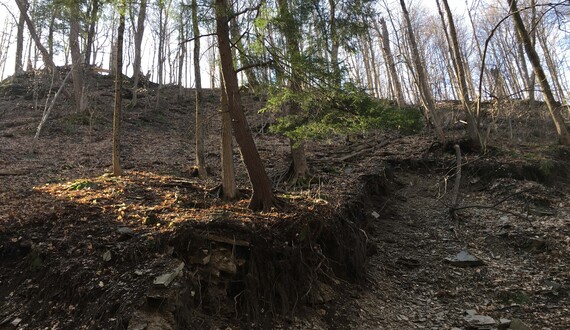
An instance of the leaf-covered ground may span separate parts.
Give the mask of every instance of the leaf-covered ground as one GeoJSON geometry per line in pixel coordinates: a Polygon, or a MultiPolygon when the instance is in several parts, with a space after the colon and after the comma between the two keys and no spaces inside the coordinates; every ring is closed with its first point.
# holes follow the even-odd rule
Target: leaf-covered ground
{"type": "Polygon", "coordinates": [[[148,89],[137,108],[124,110],[123,159],[127,175],[117,178],[106,175],[110,167],[112,96],[110,78],[92,76],[90,96],[91,114],[74,114],[70,100],[61,99],[36,142],[32,141],[44,107],[35,110],[33,96],[5,94],[0,104],[0,329],[150,328],[185,327],[203,328],[402,329],[466,329],[474,326],[473,316],[488,316],[498,323],[519,320],[532,329],[570,329],[570,212],[567,168],[569,149],[553,146],[554,139],[543,132],[551,128],[541,120],[544,129],[523,120],[512,138],[495,141],[487,156],[465,152],[458,211],[451,218],[449,210],[455,171],[455,156],[435,145],[429,134],[404,137],[394,133],[366,135],[350,142],[340,139],[309,143],[309,162],[315,176],[311,187],[289,188],[278,180],[287,169],[288,140],[265,132],[265,124],[272,121],[271,114],[255,115],[255,110],[263,107],[263,99],[247,96],[247,108],[260,151],[285,207],[266,214],[247,211],[247,177],[237,152],[235,157],[242,199],[232,203],[221,201],[214,193],[219,181],[219,124],[217,91],[206,92],[208,124],[207,160],[212,175],[206,180],[191,177],[193,158],[193,101],[189,90],[184,101],[177,101],[176,88],[162,88],[158,102],[156,89],[148,89]],[[465,250],[484,263],[480,266],[462,268],[445,261],[465,250]],[[368,257],[364,268],[358,268],[360,248],[345,246],[350,239],[365,244],[368,257]],[[155,282],[160,276],[174,274],[173,282],[163,287],[155,282]],[[286,282],[284,273],[299,275],[298,283],[286,282]]]}

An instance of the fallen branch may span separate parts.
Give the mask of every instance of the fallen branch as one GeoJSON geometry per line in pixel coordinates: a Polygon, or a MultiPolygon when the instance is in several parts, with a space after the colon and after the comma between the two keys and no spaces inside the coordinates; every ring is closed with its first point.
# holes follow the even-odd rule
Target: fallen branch
{"type": "Polygon", "coordinates": [[[48,116],[53,108],[58,97],[65,85],[73,70],[73,65],[72,67],[64,79],[60,87],[54,96],[51,103],[48,108],[44,110],[41,121],[40,122],[37,129],[36,133],[34,137],[34,143],[38,138],[42,128],[46,121],[48,116]]]}

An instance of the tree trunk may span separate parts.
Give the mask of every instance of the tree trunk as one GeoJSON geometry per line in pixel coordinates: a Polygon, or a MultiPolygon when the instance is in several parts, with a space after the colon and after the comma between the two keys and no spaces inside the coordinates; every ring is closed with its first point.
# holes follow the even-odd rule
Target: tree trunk
{"type": "Polygon", "coordinates": [[[533,67],[535,74],[538,79],[546,103],[556,128],[560,144],[570,146],[570,136],[559,109],[556,104],[553,94],[539,59],[538,55],[532,44],[530,37],[523,23],[518,9],[516,0],[508,0],[515,27],[521,38],[527,55],[533,67]]]}
{"type": "MultiPolygon", "coordinates": [[[[300,31],[293,16],[291,14],[289,8],[289,4],[287,0],[278,0],[279,11],[282,19],[285,25],[283,32],[285,39],[287,55],[289,61],[291,74],[288,78],[288,88],[293,95],[301,93],[301,74],[298,62],[301,57],[300,46],[299,48],[300,31]]],[[[290,145],[292,160],[292,164],[288,176],[288,180],[290,184],[303,183],[310,174],[308,164],[306,158],[304,146],[304,142],[290,139],[290,145]]],[[[286,113],[291,116],[297,116],[301,114],[301,106],[294,100],[289,100],[286,105],[286,113]]]]}
{"type": "Polygon", "coordinates": [[[225,200],[233,200],[237,198],[238,193],[236,185],[234,164],[233,159],[233,144],[232,137],[231,118],[228,107],[228,98],[226,92],[225,85],[222,77],[220,77],[221,85],[221,114],[222,118],[221,139],[221,152],[222,174],[222,184],[223,196],[225,200]]]}
{"type": "MultiPolygon", "coordinates": [[[[457,34],[453,17],[447,0],[443,0],[443,3],[447,18],[449,28],[450,46],[452,50],[452,56],[459,87],[459,94],[463,107],[466,112],[468,118],[467,123],[467,129],[470,140],[477,143],[483,147],[478,128],[478,116],[473,112],[470,103],[469,89],[467,83],[465,66],[459,45],[457,34]]],[[[437,0],[438,6],[439,8],[439,0],[437,0]]]]}
{"type": "MultiPolygon", "coordinates": [[[[187,37],[187,33],[185,27],[184,20],[185,10],[181,9],[179,20],[178,25],[179,23],[179,47],[178,52],[179,50],[178,59],[178,77],[177,81],[178,87],[178,94],[177,96],[179,101],[182,101],[184,98],[183,78],[184,70],[184,61],[186,57],[187,48],[185,41],[187,37]]],[[[182,0],[181,6],[184,5],[182,0]]]]}
{"type": "MultiPolygon", "coordinates": [[[[405,105],[405,101],[404,96],[402,90],[401,83],[399,78],[391,49],[389,34],[385,20],[381,17],[380,21],[382,41],[382,48],[385,60],[387,62],[389,71],[389,77],[395,91],[397,104],[401,107],[405,105]]],[[[380,35],[380,32],[376,22],[375,21],[376,27],[380,35]]]]}
{"type": "Polygon", "coordinates": [[[70,3],[70,30],[69,39],[72,62],[72,74],[74,93],[75,106],[77,112],[82,112],[84,109],[83,88],[83,76],[82,72],[80,47],[79,42],[80,24],[79,20],[80,14],[79,4],[76,2],[70,3]]]}
{"type": "Polygon", "coordinates": [[[423,61],[419,53],[417,44],[408,11],[405,4],[404,0],[400,0],[400,2],[406,23],[406,28],[408,36],[413,59],[412,60],[417,76],[417,82],[426,112],[431,118],[437,137],[441,142],[445,142],[446,139],[442,127],[442,123],[439,114],[435,109],[435,103],[433,99],[432,91],[429,87],[424,66],[422,65],[423,61]]]}
{"type": "Polygon", "coordinates": [[[92,53],[96,26],[98,22],[99,16],[99,0],[92,0],[90,13],[88,17],[89,27],[87,34],[87,39],[85,49],[85,57],[84,62],[87,66],[91,64],[91,55],[92,53]]]}
{"type": "Polygon", "coordinates": [[[15,61],[15,75],[19,75],[24,71],[23,66],[23,56],[24,40],[23,35],[24,37],[25,19],[25,13],[20,11],[20,14],[17,26],[16,50],[15,61]]]}
{"type": "Polygon", "coordinates": [[[41,41],[37,33],[34,25],[27,13],[28,4],[26,0],[16,0],[16,3],[20,11],[20,13],[24,15],[24,19],[28,28],[31,38],[33,39],[36,46],[40,51],[42,55],[43,60],[46,66],[51,72],[55,72],[56,68],[51,55],[47,50],[41,43],[41,41]]]}
{"type": "Polygon", "coordinates": [[[143,36],[144,36],[145,24],[147,5],[147,0],[141,0],[137,19],[137,26],[134,33],[134,51],[133,84],[133,88],[132,95],[133,93],[132,103],[133,107],[137,105],[138,100],[137,95],[138,87],[140,78],[141,70],[141,52],[143,36]]]}
{"type": "Polygon", "coordinates": [[[243,107],[236,73],[233,64],[229,34],[229,29],[228,25],[229,19],[230,7],[227,0],[216,0],[216,31],[221,64],[225,88],[228,98],[228,109],[231,117],[234,134],[237,142],[251,182],[252,183],[253,193],[249,207],[253,210],[270,210],[275,204],[275,198],[273,194],[271,182],[268,177],[252,136],[247,120],[243,111],[243,107]]]}
{"type": "Polygon", "coordinates": [[[113,175],[118,176],[122,175],[122,169],[120,159],[120,141],[122,102],[122,78],[123,56],[123,41],[125,26],[125,10],[126,10],[124,0],[122,0],[120,4],[119,24],[118,28],[117,37],[116,69],[115,78],[115,99],[114,104],[113,127],[113,140],[112,159],[113,175]]]}
{"type": "MultiPolygon", "coordinates": [[[[237,19],[235,17],[230,23],[231,34],[234,41],[240,63],[242,67],[246,67],[252,64],[247,55],[246,52],[239,27],[237,23],[237,19]]],[[[245,69],[244,73],[247,79],[247,84],[251,90],[256,91],[260,85],[256,75],[252,69],[245,69]]]]}
{"type": "Polygon", "coordinates": [[[195,165],[198,169],[200,177],[206,177],[207,173],[205,159],[205,152],[204,148],[205,138],[205,132],[203,108],[202,102],[203,94],[201,83],[200,48],[200,34],[198,22],[198,8],[196,0],[192,0],[191,4],[193,29],[194,45],[193,61],[195,77],[195,135],[195,165]]]}

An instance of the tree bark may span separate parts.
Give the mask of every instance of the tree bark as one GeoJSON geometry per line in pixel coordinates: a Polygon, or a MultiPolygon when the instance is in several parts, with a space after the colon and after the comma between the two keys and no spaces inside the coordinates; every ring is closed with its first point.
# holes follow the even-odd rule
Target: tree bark
{"type": "Polygon", "coordinates": [[[141,62],[142,42],[144,34],[147,5],[147,0],[141,0],[140,2],[138,15],[137,18],[137,25],[134,34],[134,49],[133,82],[133,92],[132,90],[133,97],[131,101],[134,108],[137,104],[138,100],[138,87],[140,78],[141,70],[141,62]]]}
{"type": "Polygon", "coordinates": [[[88,17],[89,27],[87,34],[87,39],[85,49],[85,57],[84,62],[87,66],[91,64],[91,55],[92,53],[96,26],[98,22],[99,16],[99,0],[92,0],[90,13],[88,17]]]}
{"type": "Polygon", "coordinates": [[[424,66],[422,65],[423,61],[419,53],[417,44],[413,30],[409,13],[406,7],[404,0],[400,0],[400,4],[403,12],[406,23],[406,28],[408,36],[413,59],[412,60],[416,73],[417,78],[417,82],[424,105],[427,113],[431,118],[437,137],[441,142],[445,142],[446,138],[443,132],[441,120],[439,114],[435,109],[435,103],[433,99],[433,95],[431,90],[429,87],[424,66]]]}
{"type": "Polygon", "coordinates": [[[113,117],[113,138],[112,159],[113,175],[118,176],[122,175],[122,169],[120,159],[120,142],[121,124],[122,102],[122,77],[123,55],[123,42],[125,27],[125,0],[122,0],[120,4],[119,23],[117,35],[117,48],[116,61],[115,84],[114,114],[113,117]]]}
{"type": "Polygon", "coordinates": [[[81,57],[79,41],[80,25],[79,19],[80,15],[79,3],[73,1],[70,5],[70,30],[69,39],[72,62],[72,73],[74,96],[76,111],[81,113],[84,109],[83,87],[83,75],[81,63],[81,57]]]}
{"type": "Polygon", "coordinates": [[[192,0],[191,5],[194,42],[193,59],[195,82],[195,135],[195,165],[198,169],[200,177],[206,177],[207,175],[205,156],[205,150],[204,146],[205,140],[205,133],[203,107],[202,103],[203,95],[201,80],[200,51],[201,46],[200,43],[200,35],[198,17],[198,8],[196,0],[192,0]]]}
{"type": "Polygon", "coordinates": [[[233,158],[233,144],[232,137],[231,118],[228,106],[228,98],[226,92],[225,85],[222,77],[220,77],[221,85],[221,110],[222,122],[221,135],[222,133],[221,142],[221,152],[222,174],[222,184],[223,196],[225,200],[232,200],[236,199],[238,191],[237,190],[235,178],[235,172],[233,158]]]}
{"type": "Polygon", "coordinates": [[[526,29],[522,20],[518,9],[516,0],[508,0],[512,17],[514,22],[515,27],[521,38],[528,58],[532,65],[536,76],[541,87],[545,101],[555,125],[559,141],[560,144],[570,146],[570,136],[559,109],[556,104],[551,88],[541,65],[540,60],[536,51],[532,45],[531,39],[526,29]]]}
{"type": "Polygon", "coordinates": [[[237,142],[251,182],[252,184],[253,192],[249,207],[253,210],[263,210],[268,211],[274,206],[276,201],[272,189],[272,185],[266,172],[262,161],[257,149],[246,118],[243,109],[236,72],[233,63],[231,52],[228,23],[229,19],[230,7],[227,0],[215,0],[216,20],[216,31],[221,64],[225,88],[228,98],[228,109],[231,117],[234,134],[237,142]]]}
{"type": "Polygon", "coordinates": [[[20,13],[24,15],[24,19],[28,28],[30,35],[34,41],[35,44],[39,51],[41,52],[43,60],[46,66],[51,72],[55,72],[56,68],[51,55],[44,46],[43,46],[39,37],[37,34],[35,27],[28,14],[27,13],[28,4],[26,0],[16,0],[16,3],[20,11],[20,13]]]}
{"type": "MultiPolygon", "coordinates": [[[[402,90],[401,84],[391,49],[389,34],[385,20],[381,17],[380,21],[382,41],[382,48],[385,60],[388,64],[389,74],[390,80],[395,91],[397,104],[401,107],[405,105],[405,101],[404,96],[402,90]]],[[[375,21],[376,28],[380,35],[380,30],[375,21]]]]}
{"type": "MultiPolygon", "coordinates": [[[[483,147],[478,128],[478,121],[477,114],[474,113],[471,107],[470,102],[469,89],[467,84],[465,64],[461,52],[453,17],[447,0],[442,0],[448,21],[450,42],[450,46],[452,50],[452,56],[459,87],[459,95],[464,109],[467,115],[467,129],[470,140],[477,143],[483,147]]],[[[439,0],[437,0],[438,6],[439,8],[439,0]]]]}
{"type": "Polygon", "coordinates": [[[24,40],[23,40],[25,24],[25,16],[24,12],[20,11],[20,14],[17,26],[16,50],[15,59],[15,75],[18,75],[24,72],[23,65],[23,56],[24,40]]]}

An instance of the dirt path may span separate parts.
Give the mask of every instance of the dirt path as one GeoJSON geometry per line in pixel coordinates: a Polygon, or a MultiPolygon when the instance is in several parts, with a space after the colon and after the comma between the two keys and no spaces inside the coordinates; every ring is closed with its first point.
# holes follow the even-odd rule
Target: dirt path
{"type": "MultiPolygon", "coordinates": [[[[570,224],[568,206],[562,193],[535,183],[501,179],[482,192],[463,193],[463,204],[491,205],[501,195],[534,187],[534,198],[548,201],[556,210],[556,216],[530,216],[525,220],[496,211],[474,208],[461,212],[458,221],[451,220],[446,207],[438,201],[438,196],[443,193],[441,175],[403,170],[396,172],[395,179],[402,185],[388,200],[386,212],[381,212],[383,205],[372,206],[368,213],[377,212],[381,216],[373,221],[373,231],[368,234],[378,250],[371,258],[368,272],[370,281],[359,290],[331,305],[326,312],[326,326],[321,322],[317,328],[396,329],[497,329],[501,321],[505,329],[509,327],[509,320],[519,319],[530,328],[513,321],[514,329],[570,329],[570,316],[567,289],[570,282],[570,273],[568,252],[570,224]],[[457,267],[445,262],[445,258],[452,257],[462,250],[467,250],[486,264],[476,267],[457,267]],[[498,324],[476,327],[474,321],[467,322],[468,313],[492,317],[498,324]]],[[[503,209],[519,212],[524,203],[532,203],[527,196],[514,196],[503,209]]]]}

